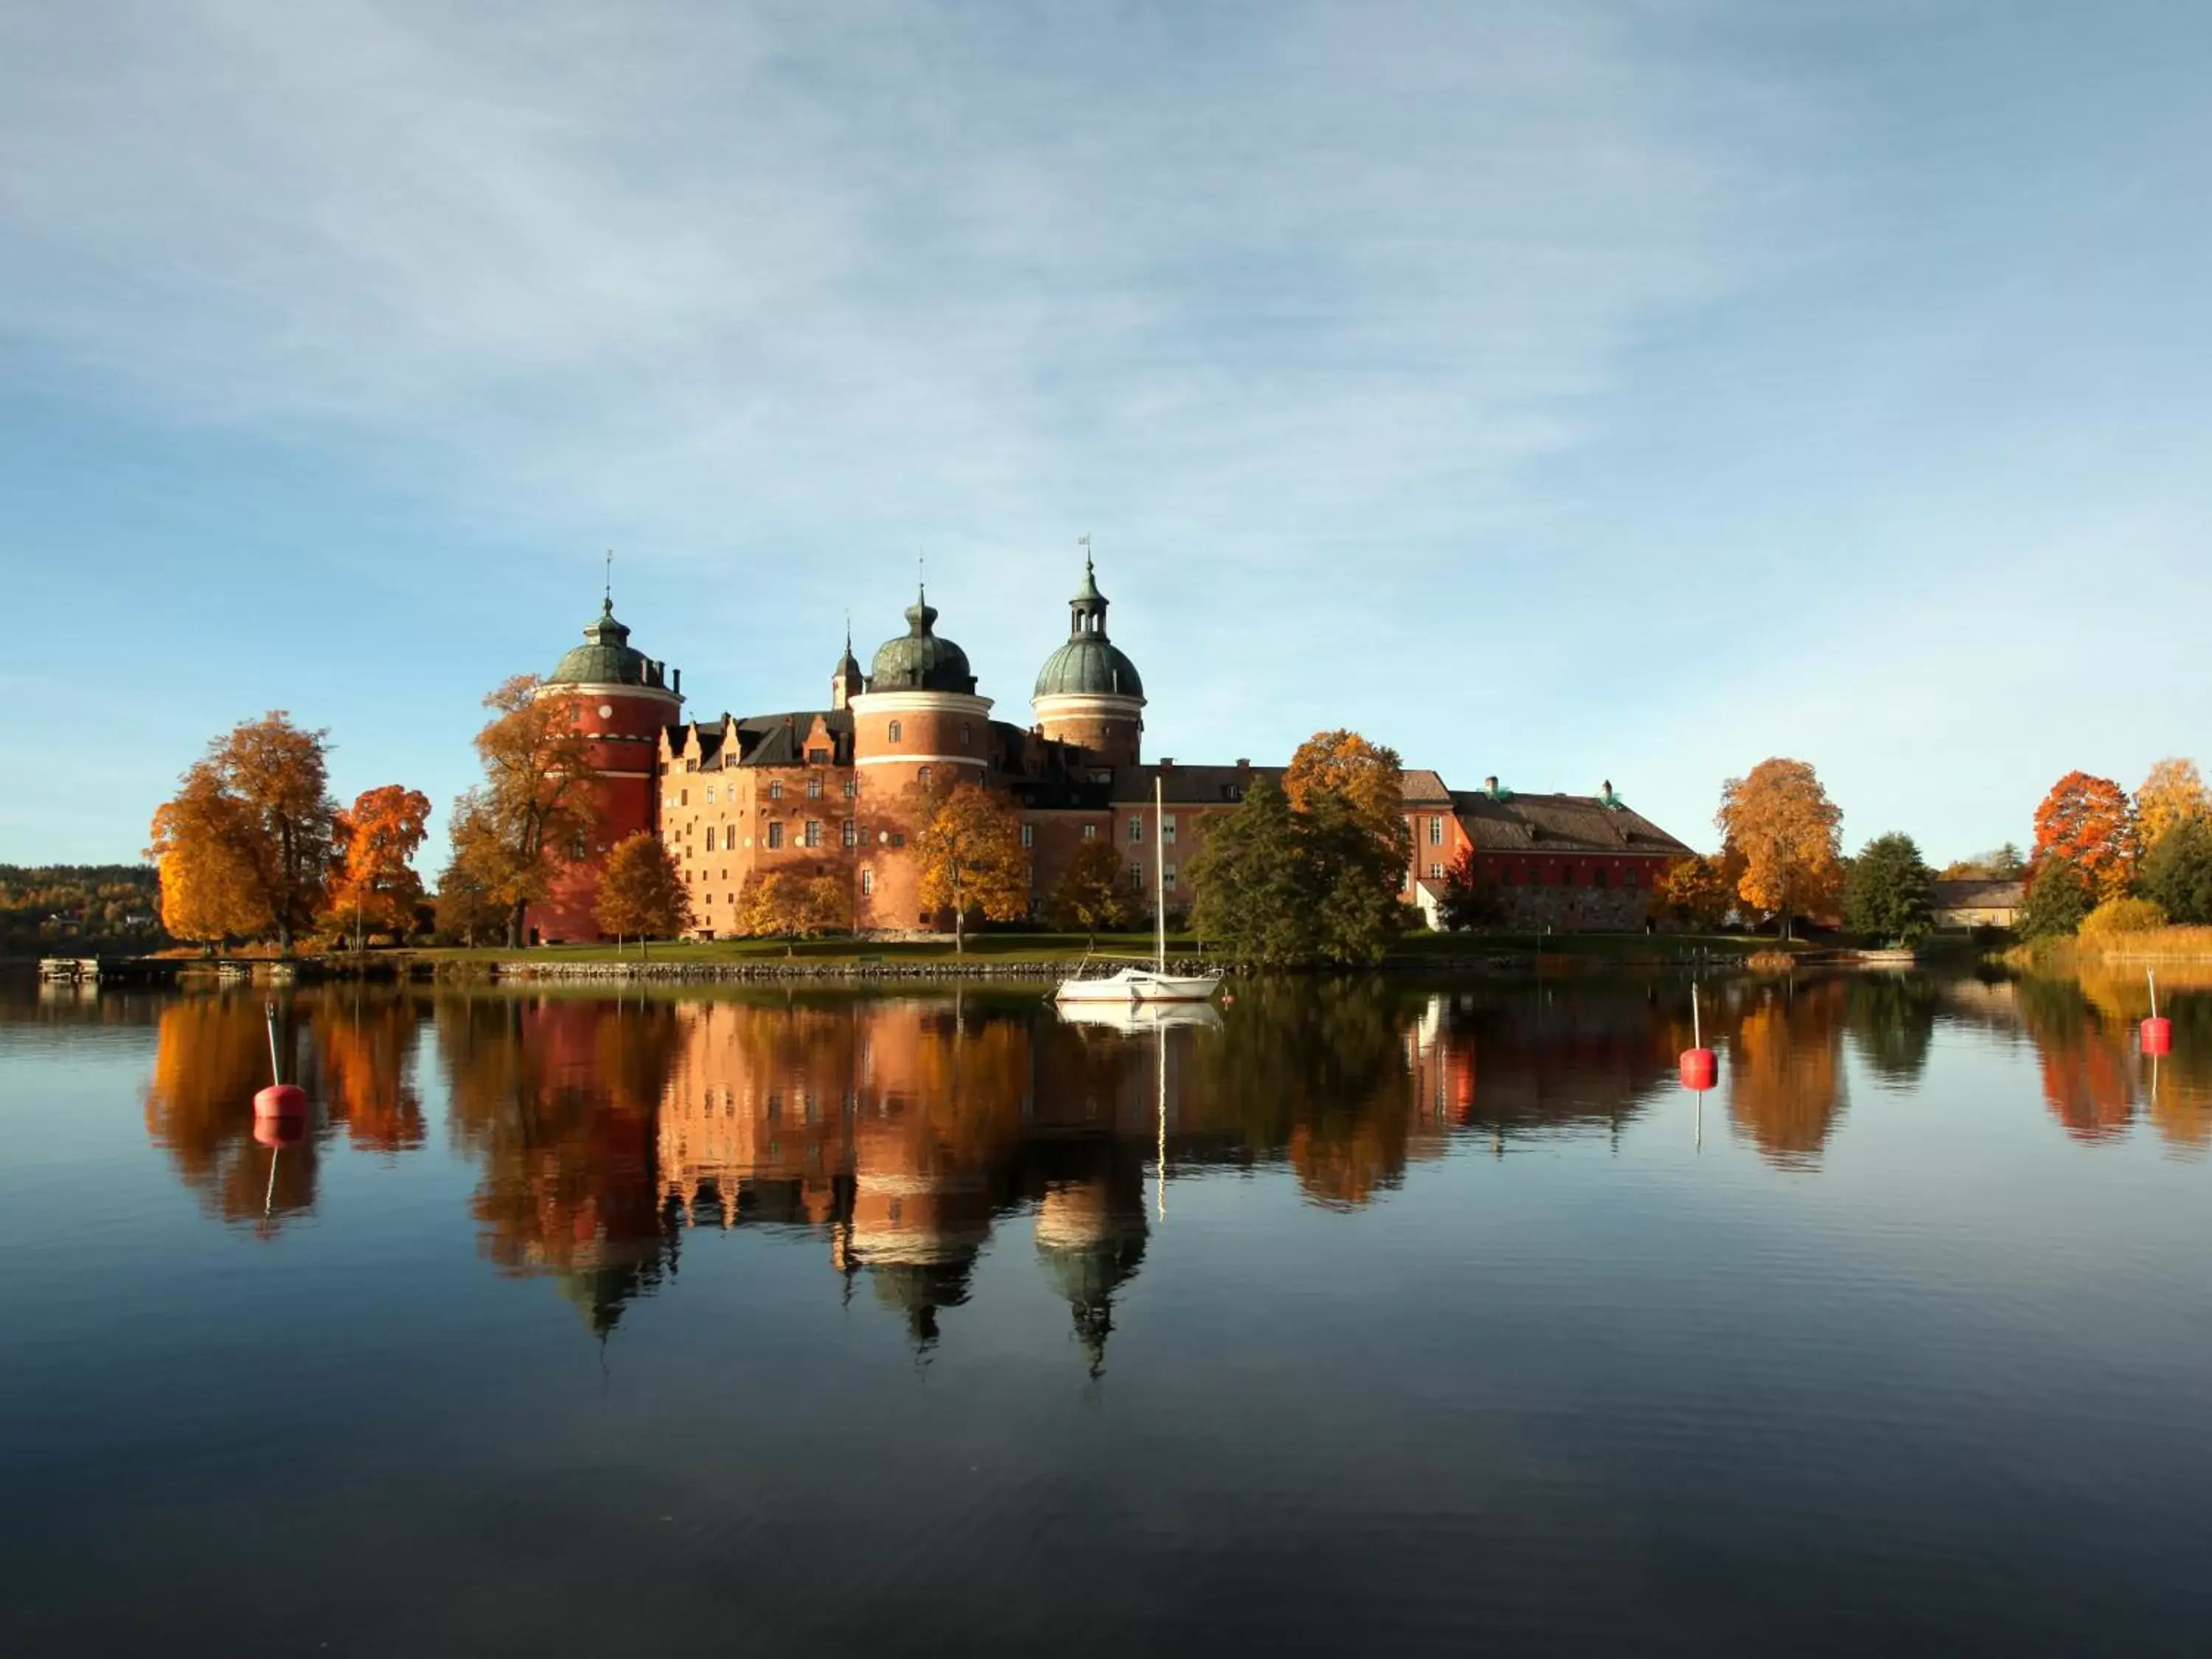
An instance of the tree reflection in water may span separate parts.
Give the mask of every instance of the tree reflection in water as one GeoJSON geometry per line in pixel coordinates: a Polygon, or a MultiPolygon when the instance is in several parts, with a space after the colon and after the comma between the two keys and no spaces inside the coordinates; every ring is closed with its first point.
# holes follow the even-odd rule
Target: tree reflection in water
{"type": "MultiPolygon", "coordinates": [[[[1643,1115],[1680,1101],[1673,1060],[1690,1042],[1686,986],[1678,979],[1461,981],[1439,992],[1381,978],[1293,978],[1251,984],[1206,1025],[1128,1030],[1068,1024],[1032,996],[990,992],[895,998],[750,992],[683,999],[303,993],[285,1003],[282,1041],[313,1107],[306,1137],[276,1162],[254,1140],[250,1101],[268,1072],[258,997],[191,996],[161,1006],[147,1130],[214,1213],[275,1227],[310,1210],[339,1126],[353,1148],[398,1158],[427,1133],[414,1060],[430,1017],[447,1091],[450,1144],[478,1167],[472,1204],[482,1254],[506,1273],[551,1277],[600,1334],[673,1273],[686,1227],[796,1228],[823,1242],[827,1268],[896,1314],[923,1357],[970,1296],[976,1262],[1007,1217],[1033,1217],[1036,1262],[1069,1310],[1071,1340],[1094,1375],[1103,1368],[1119,1297],[1142,1271],[1158,1220],[1146,1201],[1160,1147],[1176,1173],[1283,1165],[1307,1203],[1345,1212],[1382,1201],[1458,1137],[1476,1136],[1494,1152],[1542,1138],[1618,1137],[1643,1115]]],[[[1723,1057],[1726,1113],[1738,1136],[1779,1169],[1813,1170],[1845,1115],[1845,1049],[1877,1086],[1910,1091],[1925,1076],[1938,1020],[2027,1035],[2034,1044],[2045,1103],[2074,1138],[2111,1140],[2142,1113],[2169,1147],[2193,1155],[2212,1145],[2212,997],[2175,999],[2176,1052],[2154,1072],[2135,1054],[2134,1023],[2148,1007],[2139,977],[2117,974],[2014,983],[1883,975],[1723,981],[1705,987],[1705,1034],[1723,1057]]]]}

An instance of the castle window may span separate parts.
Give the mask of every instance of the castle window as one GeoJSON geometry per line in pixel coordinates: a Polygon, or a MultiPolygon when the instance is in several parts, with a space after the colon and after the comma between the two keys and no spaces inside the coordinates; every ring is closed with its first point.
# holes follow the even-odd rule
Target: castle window
{"type": "Polygon", "coordinates": [[[1133,860],[1128,866],[1129,885],[1133,890],[1141,890],[1143,884],[1143,876],[1141,864],[1133,860]]]}
{"type": "Polygon", "coordinates": [[[889,722],[887,735],[889,742],[896,744],[902,741],[902,723],[897,720],[893,720],[889,722]]]}
{"type": "Polygon", "coordinates": [[[1163,868],[1163,891],[1173,891],[1176,885],[1177,869],[1175,864],[1168,864],[1163,868]]]}
{"type": "Polygon", "coordinates": [[[813,765],[827,765],[830,760],[830,751],[822,749],[810,749],[807,752],[808,763],[813,765]]]}
{"type": "Polygon", "coordinates": [[[716,849],[716,831],[714,826],[708,826],[705,832],[705,850],[713,851],[716,849]]]}
{"type": "Polygon", "coordinates": [[[959,729],[959,738],[961,745],[964,749],[971,744],[972,733],[970,723],[963,721],[959,729]]]}
{"type": "Polygon", "coordinates": [[[679,791],[679,805],[688,805],[688,789],[679,791]]]}
{"type": "Polygon", "coordinates": [[[926,764],[918,768],[916,776],[918,783],[927,784],[931,779],[933,768],[926,764]]]}
{"type": "Polygon", "coordinates": [[[874,889],[873,873],[871,869],[864,868],[860,872],[860,883],[861,895],[866,896],[872,895],[874,889]]]}
{"type": "Polygon", "coordinates": [[[809,848],[818,848],[821,844],[821,833],[822,826],[819,821],[807,820],[804,829],[804,845],[809,848]]]}
{"type": "Polygon", "coordinates": [[[810,775],[807,779],[807,798],[811,799],[819,799],[822,793],[822,781],[818,775],[810,775]]]}
{"type": "Polygon", "coordinates": [[[715,787],[711,784],[706,787],[704,798],[707,804],[713,804],[716,799],[715,787]]]}
{"type": "Polygon", "coordinates": [[[857,779],[848,776],[843,781],[843,793],[846,799],[854,799],[857,793],[857,779]]]}
{"type": "Polygon", "coordinates": [[[1141,843],[1144,838],[1143,818],[1139,816],[1133,815],[1128,821],[1128,839],[1133,843],[1141,843]]]}
{"type": "Polygon", "coordinates": [[[1635,870],[1631,869],[1624,872],[1624,884],[1632,889],[1639,885],[1638,874],[1635,870]]]}
{"type": "Polygon", "coordinates": [[[1176,817],[1171,814],[1164,814],[1161,821],[1161,830],[1164,842],[1172,844],[1176,842],[1176,817]]]}
{"type": "Polygon", "coordinates": [[[896,848],[903,847],[906,842],[906,838],[902,831],[895,830],[890,833],[890,845],[896,848]]]}
{"type": "Polygon", "coordinates": [[[1443,818],[1439,816],[1431,816],[1429,820],[1429,842],[1433,846],[1442,844],[1443,840],[1443,818]]]}
{"type": "Polygon", "coordinates": [[[857,828],[854,820],[848,818],[842,822],[842,846],[848,850],[857,846],[857,828]]]}
{"type": "Polygon", "coordinates": [[[780,800],[782,797],[783,791],[781,780],[771,780],[769,791],[769,796],[771,800],[780,800]]]}
{"type": "Polygon", "coordinates": [[[1085,823],[1082,829],[1082,838],[1085,841],[1091,841],[1097,839],[1097,826],[1094,823],[1085,823]]]}
{"type": "Polygon", "coordinates": [[[1025,848],[1033,848],[1035,842],[1033,824],[1026,822],[1020,825],[1020,844],[1025,848]]]}
{"type": "Polygon", "coordinates": [[[1443,866],[1439,862],[1432,862],[1429,867],[1429,875],[1431,879],[1441,879],[1444,872],[1443,866]]]}
{"type": "Polygon", "coordinates": [[[780,848],[783,846],[783,824],[780,822],[770,822],[767,827],[767,845],[770,849],[780,848]]]}
{"type": "Polygon", "coordinates": [[[1602,866],[1593,869],[1591,872],[1591,885],[1601,889],[1607,886],[1607,872],[1602,866]]]}

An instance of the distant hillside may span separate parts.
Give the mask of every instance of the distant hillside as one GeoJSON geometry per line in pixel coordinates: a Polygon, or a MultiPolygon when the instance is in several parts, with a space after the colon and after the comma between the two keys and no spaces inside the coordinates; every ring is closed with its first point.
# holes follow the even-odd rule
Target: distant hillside
{"type": "Polygon", "coordinates": [[[0,955],[22,956],[117,945],[139,950],[157,948],[169,942],[158,924],[158,875],[150,865],[21,866],[0,864],[0,955]]]}

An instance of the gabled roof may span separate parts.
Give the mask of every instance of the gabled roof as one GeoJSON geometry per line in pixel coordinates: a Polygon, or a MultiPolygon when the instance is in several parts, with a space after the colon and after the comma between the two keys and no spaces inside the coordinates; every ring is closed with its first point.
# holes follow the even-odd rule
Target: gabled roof
{"type": "Polygon", "coordinates": [[[834,740],[833,763],[842,764],[851,760],[854,726],[850,710],[811,710],[742,717],[736,722],[744,752],[738,763],[747,766],[798,766],[805,763],[806,741],[818,719],[828,728],[834,740]]]}
{"type": "Polygon", "coordinates": [[[1403,771],[1401,781],[1401,799],[1409,806],[1437,805],[1449,808],[1452,804],[1451,793],[1439,773],[1432,769],[1418,769],[1403,771]]]}

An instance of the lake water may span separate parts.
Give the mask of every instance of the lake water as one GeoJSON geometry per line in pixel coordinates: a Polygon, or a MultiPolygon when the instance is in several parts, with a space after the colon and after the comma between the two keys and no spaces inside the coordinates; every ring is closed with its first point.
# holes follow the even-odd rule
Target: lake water
{"type": "Polygon", "coordinates": [[[0,1000],[0,1652],[530,1654],[763,1650],[832,1641],[888,1653],[1540,1652],[1549,1654],[2204,1653],[2212,1633],[2212,994],[2180,995],[2172,1058],[2137,1056],[2130,984],[1805,978],[1709,983],[1705,1032],[1722,1054],[1719,1088],[1699,1100],[1673,1075],[1689,1033],[1686,981],[1296,981],[1249,988],[1215,1020],[1162,1028],[1066,1024],[1035,996],[969,992],[878,998],[802,992],[614,998],[304,992],[284,1002],[282,1041],[313,1113],[292,1145],[258,1145],[247,1103],[267,1073],[261,1000],[249,994],[0,1000]]]}

